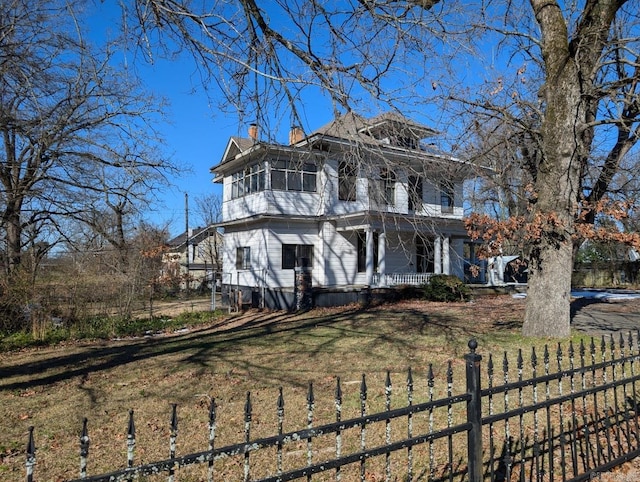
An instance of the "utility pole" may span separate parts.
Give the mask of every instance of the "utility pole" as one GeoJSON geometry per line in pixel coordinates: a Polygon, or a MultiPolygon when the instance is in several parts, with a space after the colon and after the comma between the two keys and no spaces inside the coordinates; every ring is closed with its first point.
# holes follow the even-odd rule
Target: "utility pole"
{"type": "Polygon", "coordinates": [[[185,228],[186,242],[185,240],[186,248],[186,272],[187,270],[186,279],[186,290],[187,296],[189,296],[190,288],[190,246],[189,223],[188,195],[185,191],[185,228]]]}

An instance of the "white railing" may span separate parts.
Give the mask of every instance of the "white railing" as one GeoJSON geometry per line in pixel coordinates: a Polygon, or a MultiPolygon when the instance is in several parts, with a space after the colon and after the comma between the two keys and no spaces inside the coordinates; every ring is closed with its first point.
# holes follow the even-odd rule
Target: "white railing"
{"type": "Polygon", "coordinates": [[[429,283],[430,279],[433,275],[433,273],[389,273],[382,275],[379,273],[374,273],[372,282],[373,286],[385,286],[408,285],[418,286],[429,283]]]}

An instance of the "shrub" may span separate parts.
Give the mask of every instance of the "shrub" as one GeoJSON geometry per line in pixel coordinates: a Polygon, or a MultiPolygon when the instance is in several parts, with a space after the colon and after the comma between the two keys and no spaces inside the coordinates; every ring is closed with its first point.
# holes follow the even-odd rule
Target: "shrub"
{"type": "Polygon", "coordinates": [[[466,284],[456,276],[452,275],[435,275],[430,278],[430,282],[424,286],[424,296],[427,301],[442,301],[447,302],[468,300],[470,297],[470,293],[466,284]]]}

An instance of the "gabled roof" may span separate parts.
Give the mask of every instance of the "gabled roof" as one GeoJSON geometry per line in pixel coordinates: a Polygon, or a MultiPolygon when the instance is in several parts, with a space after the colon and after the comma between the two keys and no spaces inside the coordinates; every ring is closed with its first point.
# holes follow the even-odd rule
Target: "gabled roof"
{"type": "Polygon", "coordinates": [[[167,244],[171,248],[176,249],[180,249],[186,246],[187,239],[193,242],[200,242],[201,240],[211,236],[212,235],[219,234],[215,228],[211,226],[207,227],[199,227],[191,229],[191,234],[188,236],[187,232],[183,232],[175,237],[169,240],[167,244]]]}
{"type": "Polygon", "coordinates": [[[247,150],[252,147],[255,143],[254,139],[240,137],[236,136],[232,136],[229,140],[220,163],[222,163],[228,160],[235,158],[235,156],[247,150]]]}

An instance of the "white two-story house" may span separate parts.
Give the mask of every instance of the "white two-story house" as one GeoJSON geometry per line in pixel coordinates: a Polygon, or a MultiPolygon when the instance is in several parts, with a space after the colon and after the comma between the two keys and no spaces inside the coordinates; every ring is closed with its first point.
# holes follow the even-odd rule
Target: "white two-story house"
{"type": "Polygon", "coordinates": [[[243,292],[243,297],[276,308],[291,307],[297,267],[310,270],[316,306],[356,301],[360,290],[402,284],[422,284],[434,273],[454,274],[463,278],[463,242],[467,238],[463,223],[463,181],[473,174],[469,164],[439,151],[428,141],[436,132],[396,114],[385,114],[368,120],[349,112],[307,136],[297,127],[292,128],[287,145],[261,142],[255,126],[250,126],[248,138],[231,137],[219,164],[211,168],[215,182],[223,183],[223,283],[243,292]]]}

